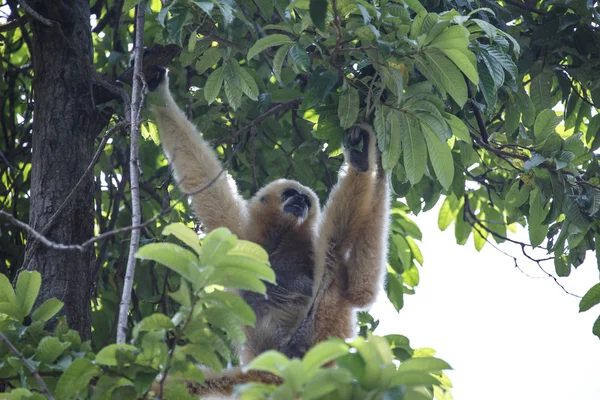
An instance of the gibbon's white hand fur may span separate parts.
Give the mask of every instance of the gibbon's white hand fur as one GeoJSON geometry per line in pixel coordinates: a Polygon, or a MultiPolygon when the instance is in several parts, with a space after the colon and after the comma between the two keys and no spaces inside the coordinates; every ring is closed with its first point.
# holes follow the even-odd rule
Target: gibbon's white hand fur
{"type": "MultiPolygon", "coordinates": [[[[234,181],[223,174],[204,190],[207,185],[218,176],[223,168],[216,155],[175,103],[169,91],[166,70],[156,66],[157,76],[148,81],[149,89],[159,92],[165,105],[153,108],[164,150],[173,169],[180,188],[191,195],[194,212],[208,231],[224,225],[240,238],[256,242],[265,248],[276,275],[277,285],[267,285],[267,296],[243,291],[239,292],[257,314],[256,326],[246,329],[247,341],[240,354],[244,364],[265,350],[276,349],[291,357],[301,357],[312,345],[329,337],[349,338],[354,335],[355,308],[366,308],[374,301],[381,285],[386,263],[388,230],[389,192],[386,173],[382,169],[373,131],[369,125],[357,125],[348,131],[349,142],[353,147],[363,143],[362,152],[351,147],[343,152],[346,162],[322,212],[316,195],[312,190],[293,180],[279,179],[262,188],[248,202],[239,195],[234,181]]],[[[204,394],[216,391],[223,394],[244,380],[226,376],[207,382],[204,394]]],[[[246,373],[246,380],[255,379],[246,373]]]]}

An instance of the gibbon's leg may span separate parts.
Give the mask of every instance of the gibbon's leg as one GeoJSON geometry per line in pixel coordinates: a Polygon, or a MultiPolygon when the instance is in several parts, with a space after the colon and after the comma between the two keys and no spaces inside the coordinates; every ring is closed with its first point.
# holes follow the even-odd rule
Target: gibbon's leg
{"type": "Polygon", "coordinates": [[[238,193],[235,183],[225,172],[221,172],[223,168],[214,151],[199,135],[196,129],[175,103],[169,90],[167,72],[164,68],[156,67],[156,76],[148,81],[148,85],[151,91],[156,90],[164,101],[164,106],[154,106],[153,111],[156,117],[160,136],[163,148],[174,170],[178,185],[183,191],[191,196],[193,209],[196,215],[206,227],[208,231],[220,226],[225,226],[239,237],[243,237],[247,220],[247,210],[245,202],[238,193]]]}
{"type": "MultiPolygon", "coordinates": [[[[362,139],[363,145],[362,151],[351,148],[344,151],[347,164],[347,171],[331,194],[327,204],[320,239],[329,244],[329,250],[326,256],[326,266],[338,266],[343,270],[337,272],[334,279],[341,279],[346,282],[336,283],[341,291],[343,296],[353,307],[364,308],[375,300],[385,269],[385,262],[387,254],[389,199],[389,191],[386,173],[382,169],[377,150],[375,134],[369,126],[362,125],[352,128],[349,133],[350,145],[358,145],[362,139]]],[[[331,301],[340,302],[332,298],[331,301]]]]}

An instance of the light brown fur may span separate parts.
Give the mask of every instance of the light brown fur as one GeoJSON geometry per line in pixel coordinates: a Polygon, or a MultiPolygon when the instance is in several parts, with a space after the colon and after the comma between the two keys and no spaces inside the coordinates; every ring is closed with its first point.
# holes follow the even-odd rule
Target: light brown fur
{"type": "MultiPolygon", "coordinates": [[[[208,189],[201,190],[220,173],[222,167],[215,153],[203,139],[174,102],[168,88],[166,75],[157,87],[164,100],[165,107],[154,107],[162,143],[182,190],[191,195],[194,212],[208,230],[221,226],[227,227],[240,238],[257,242],[267,250],[277,278],[277,286],[268,285],[267,297],[253,293],[241,293],[257,315],[256,327],[246,329],[247,341],[241,353],[242,362],[246,364],[258,354],[268,349],[276,349],[290,356],[300,357],[310,346],[331,336],[345,338],[354,336],[354,309],[368,307],[375,299],[381,285],[386,263],[389,203],[387,177],[380,164],[373,131],[368,125],[349,131],[351,143],[358,144],[362,141],[367,147],[361,151],[346,149],[344,153],[346,161],[340,172],[339,180],[321,214],[317,196],[308,188],[295,181],[277,180],[260,190],[249,202],[239,195],[234,181],[222,174],[208,189]],[[283,211],[282,191],[292,188],[308,197],[312,205],[303,219],[283,211]]],[[[246,379],[246,375],[235,373],[226,378],[228,388],[246,379]]],[[[209,379],[206,387],[217,393],[224,393],[224,388],[209,379]]]]}

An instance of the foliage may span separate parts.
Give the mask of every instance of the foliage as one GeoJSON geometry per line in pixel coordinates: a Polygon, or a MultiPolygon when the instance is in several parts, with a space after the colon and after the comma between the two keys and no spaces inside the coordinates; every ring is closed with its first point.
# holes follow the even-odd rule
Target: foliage
{"type": "MultiPolygon", "coordinates": [[[[196,233],[179,223],[166,226],[162,234],[177,236],[187,247],[171,243],[153,243],[142,247],[136,256],[141,259],[159,261],[182,278],[178,290],[168,293],[180,306],[172,318],[157,312],[135,324],[131,344],[111,344],[93,353],[89,342],[82,342],[77,332],[68,329],[63,317],[53,334],[43,331],[44,323],[60,310],[62,303],[55,299],[48,300],[27,317],[40,289],[41,277],[38,272],[23,272],[18,276],[16,293],[4,275],[0,275],[0,297],[11,302],[3,302],[0,332],[5,338],[0,345],[0,379],[12,388],[8,399],[43,399],[48,393],[59,399],[153,398],[176,399],[187,397],[182,380],[199,384],[205,381],[200,364],[217,371],[232,362],[233,355],[230,344],[241,345],[245,339],[242,325],[251,326],[255,321],[254,313],[238,294],[221,289],[238,288],[264,293],[265,287],[262,281],[274,282],[274,274],[269,265],[266,252],[256,244],[238,239],[223,227],[208,234],[200,246],[196,233]],[[46,389],[41,388],[35,376],[44,380],[46,389]],[[14,309],[8,309],[6,304],[14,305],[14,309]],[[180,379],[166,380],[166,376],[180,379]]],[[[432,357],[430,352],[413,350],[404,336],[394,335],[384,338],[369,334],[367,340],[361,337],[348,344],[338,339],[323,342],[313,348],[301,359],[290,360],[275,351],[265,353],[253,361],[251,368],[273,373],[285,379],[283,385],[250,384],[243,388],[242,398],[253,399],[257,398],[292,399],[296,393],[307,399],[346,398],[381,398],[386,395],[400,396],[395,398],[432,398],[433,393],[446,394],[450,383],[442,371],[451,368],[443,361],[432,357]],[[333,360],[338,362],[338,368],[322,368],[333,360]],[[397,367],[393,360],[403,361],[397,367]]]]}

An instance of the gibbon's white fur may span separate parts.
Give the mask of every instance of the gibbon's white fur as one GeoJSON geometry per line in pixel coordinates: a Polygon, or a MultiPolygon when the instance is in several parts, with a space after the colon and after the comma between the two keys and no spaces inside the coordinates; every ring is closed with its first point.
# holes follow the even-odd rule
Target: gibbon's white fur
{"type": "MultiPolygon", "coordinates": [[[[224,225],[240,238],[256,242],[266,249],[276,275],[277,285],[267,285],[267,296],[240,291],[241,296],[250,304],[257,316],[256,327],[246,329],[247,342],[241,352],[242,363],[247,363],[259,353],[268,349],[276,349],[290,356],[301,357],[312,345],[329,337],[348,338],[354,336],[355,308],[365,308],[374,301],[381,285],[386,263],[388,230],[389,192],[386,173],[382,169],[374,133],[369,125],[360,125],[348,130],[349,144],[356,146],[363,142],[363,150],[345,149],[344,154],[346,162],[322,212],[317,197],[312,190],[295,181],[281,179],[268,184],[247,202],[239,195],[234,181],[225,174],[214,150],[201,138],[196,129],[174,102],[168,87],[168,78],[165,70],[161,70],[155,82],[148,82],[162,97],[165,106],[153,107],[163,147],[181,189],[191,195],[194,212],[208,231],[224,225]]],[[[228,376],[228,383],[211,384],[210,378],[199,394],[219,393],[230,394],[233,385],[242,381],[228,376]]]]}

